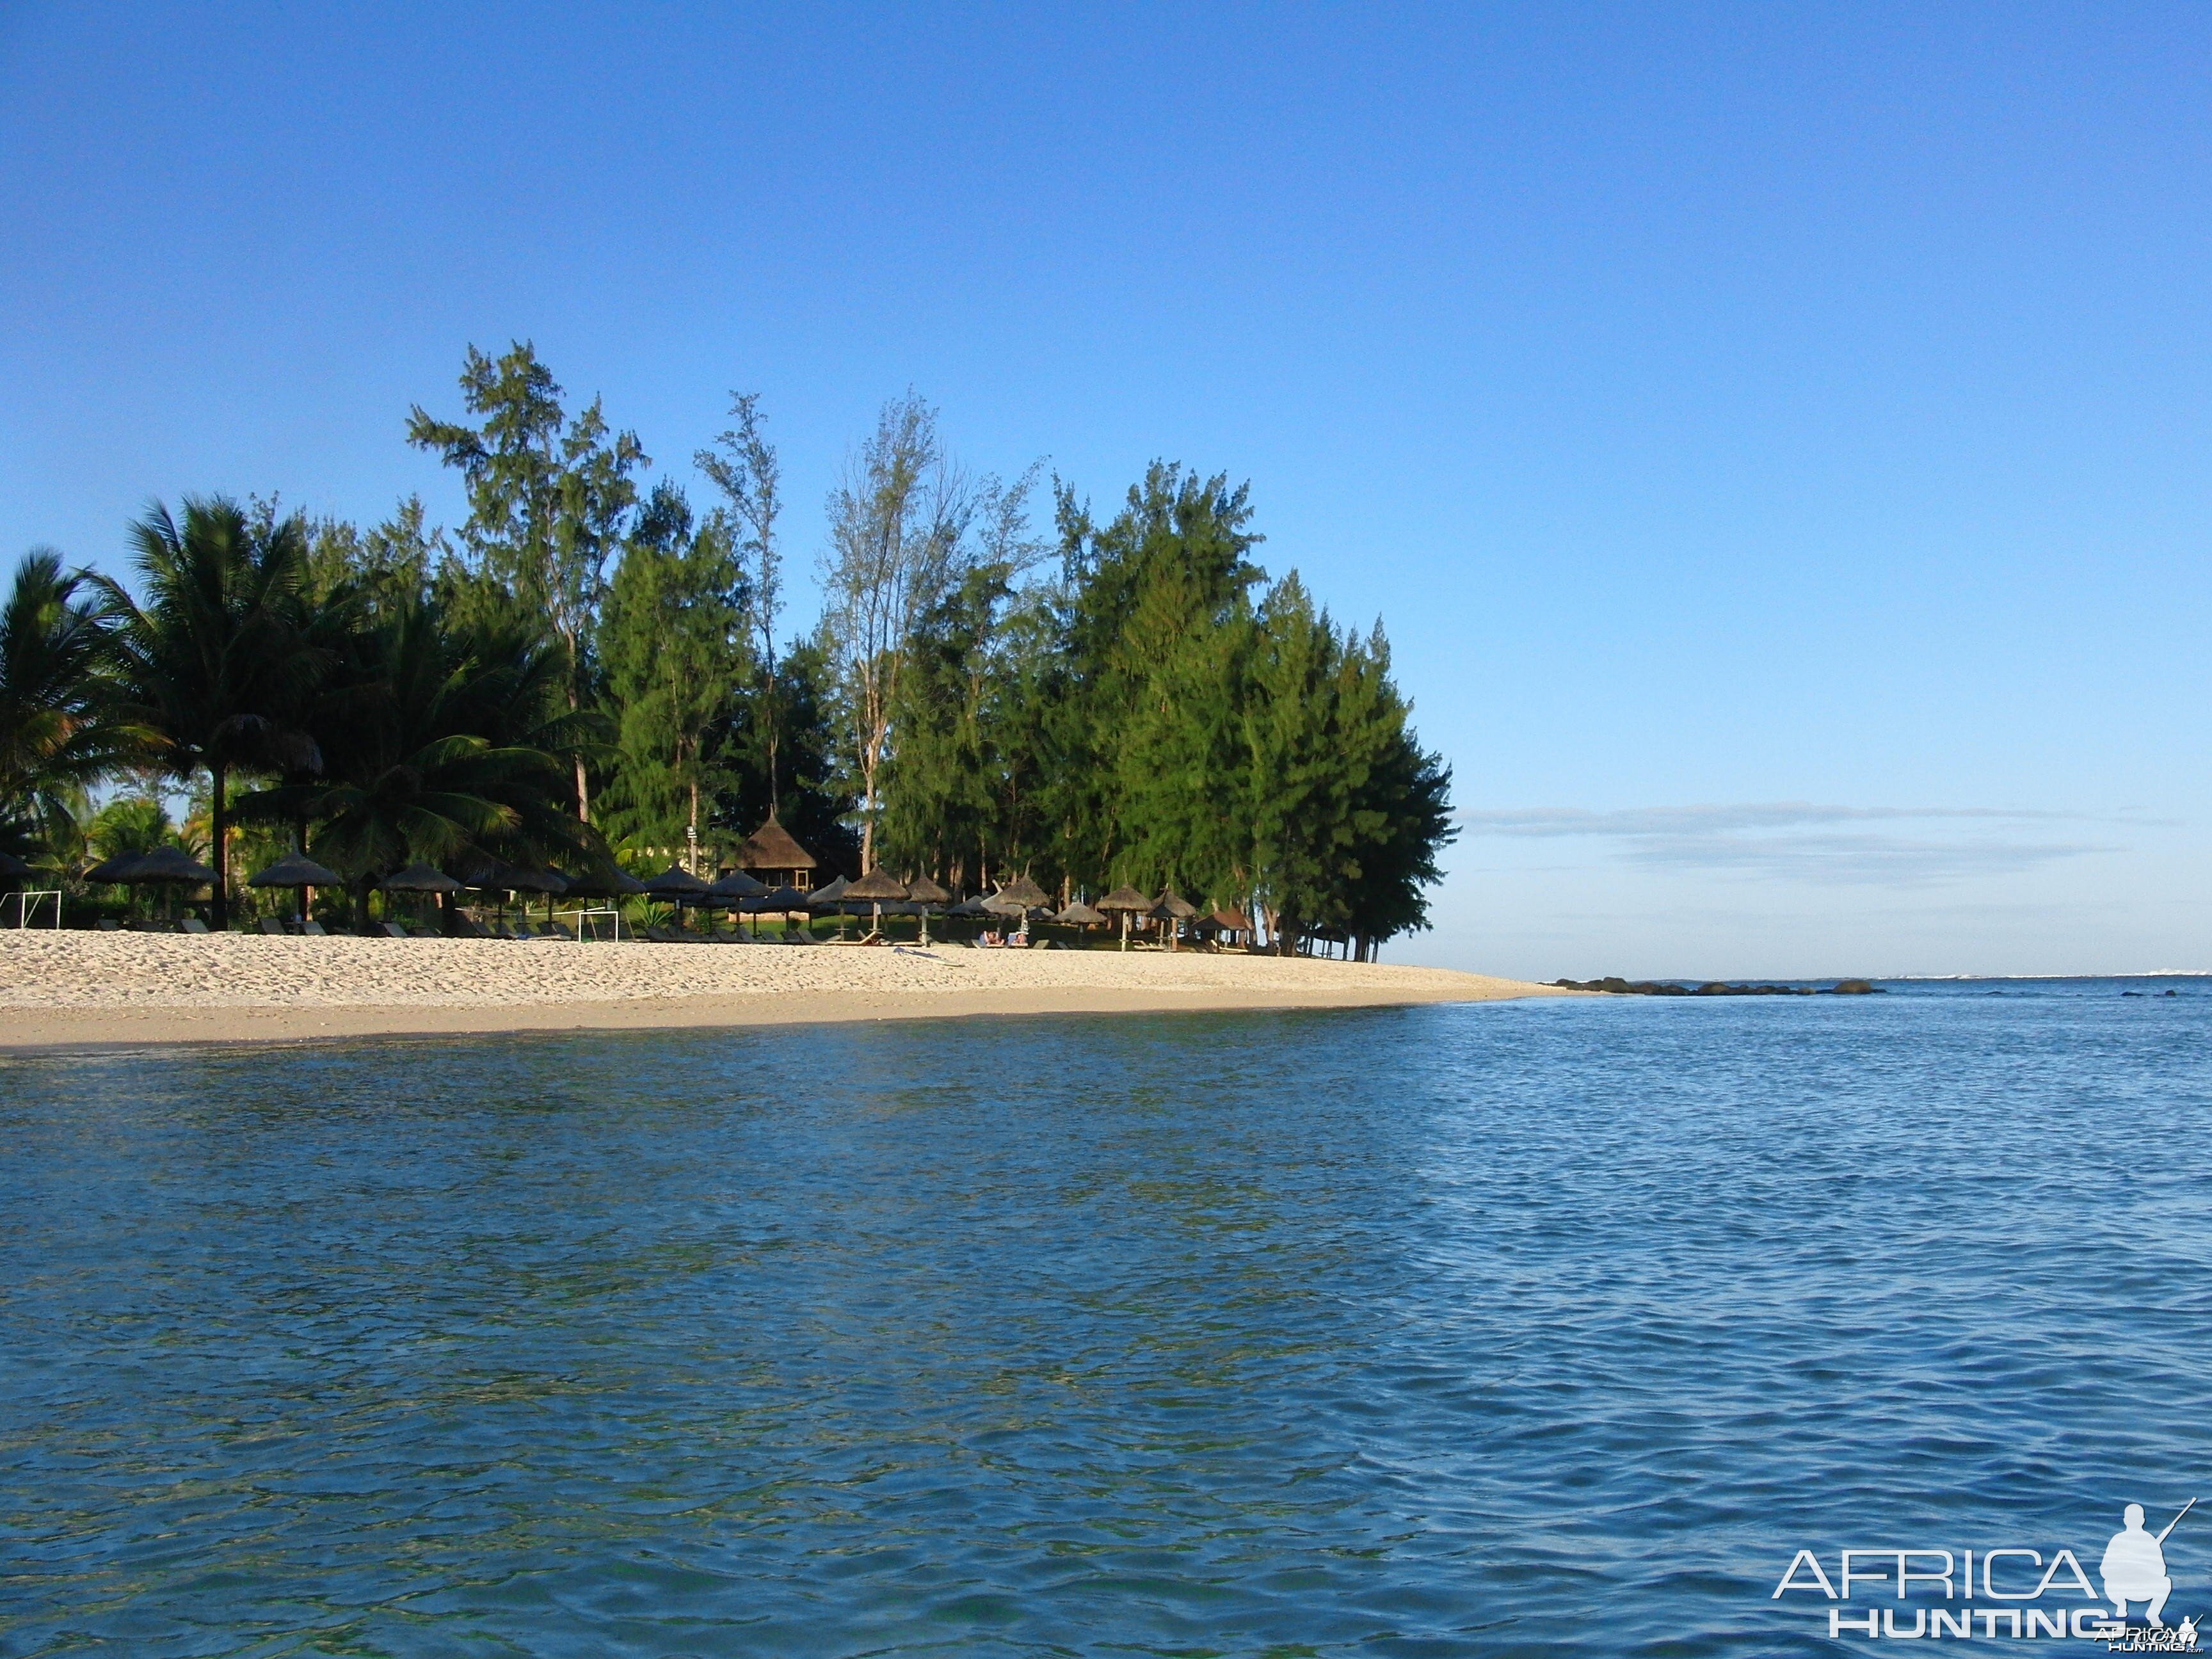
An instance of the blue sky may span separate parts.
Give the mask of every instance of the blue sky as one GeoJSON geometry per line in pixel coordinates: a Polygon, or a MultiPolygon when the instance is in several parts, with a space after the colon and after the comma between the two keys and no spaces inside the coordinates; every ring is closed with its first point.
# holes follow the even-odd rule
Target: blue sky
{"type": "Polygon", "coordinates": [[[811,557],[834,471],[886,396],[920,390],[968,464],[1010,474],[1037,457],[1104,504],[1157,455],[1250,480],[1270,569],[1299,568],[1341,617],[1385,619],[1425,739],[1451,757],[1467,822],[1431,933],[1390,954],[1518,973],[1803,974],[2212,968],[2206,692],[2212,11],[2202,7],[1637,7],[800,9],[50,8],[16,1],[0,29],[0,554],[50,542],[75,559],[118,563],[124,522],[151,495],[249,490],[368,520],[413,491],[450,523],[458,492],[401,434],[410,403],[453,413],[462,349],[530,337],[574,395],[594,395],[678,478],[737,387],[759,391],[786,464],[794,554],[811,557]]]}

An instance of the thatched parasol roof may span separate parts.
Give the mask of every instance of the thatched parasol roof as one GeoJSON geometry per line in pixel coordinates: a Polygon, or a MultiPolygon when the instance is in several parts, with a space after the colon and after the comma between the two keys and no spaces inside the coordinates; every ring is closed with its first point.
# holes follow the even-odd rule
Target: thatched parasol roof
{"type": "Polygon", "coordinates": [[[557,872],[510,864],[494,859],[483,858],[462,868],[460,885],[478,890],[563,894],[571,890],[571,879],[557,872]]]}
{"type": "Polygon", "coordinates": [[[811,911],[834,911],[845,896],[850,884],[848,879],[841,876],[826,884],[813,890],[807,895],[806,908],[811,911]]]}
{"type": "Polygon", "coordinates": [[[678,865],[672,865],[665,872],[643,881],[643,889],[647,895],[665,900],[689,900],[704,897],[708,894],[708,884],[678,865]]]}
{"type": "Polygon", "coordinates": [[[249,878],[248,885],[256,889],[275,888],[341,887],[344,884],[343,878],[300,853],[289,853],[249,878]]]}
{"type": "Polygon", "coordinates": [[[769,890],[765,884],[740,869],[721,878],[711,885],[708,892],[715,898],[733,901],[758,897],[769,890]]]}
{"type": "Polygon", "coordinates": [[[1103,924],[1108,918],[1089,905],[1078,901],[1070,903],[1050,919],[1054,922],[1083,926],[1103,924]]]}
{"type": "Polygon", "coordinates": [[[808,896],[788,885],[772,888],[758,897],[743,902],[740,908],[750,914],[774,914],[795,912],[808,909],[808,896]]]}
{"type": "Polygon", "coordinates": [[[1001,884],[999,890],[1000,896],[1032,908],[1050,907],[1050,896],[1025,874],[1001,884]]]}
{"type": "Polygon", "coordinates": [[[1252,931],[1253,922],[1249,915],[1224,906],[1216,910],[1206,918],[1207,921],[1224,931],[1246,932],[1252,931]]]}
{"type": "Polygon", "coordinates": [[[847,900],[874,902],[901,900],[908,896],[908,886],[892,876],[881,866],[849,884],[844,896],[847,900]]]}
{"type": "Polygon", "coordinates": [[[921,876],[907,884],[907,896],[919,903],[928,906],[939,906],[947,902],[951,896],[948,891],[927,876],[921,876]]]}
{"type": "Polygon", "coordinates": [[[385,890],[443,894],[461,891],[462,883],[429,866],[419,863],[406,867],[386,877],[379,884],[385,890]]]}
{"type": "Polygon", "coordinates": [[[1155,901],[1130,886],[1123,885],[1097,902],[1095,908],[1103,912],[1128,911],[1143,914],[1149,913],[1154,907],[1155,901]]]}
{"type": "Polygon", "coordinates": [[[130,884],[169,883],[183,885],[212,884],[216,879],[216,871],[192,860],[188,854],[174,846],[161,846],[125,861],[122,871],[106,878],[130,884]]]}
{"type": "Polygon", "coordinates": [[[120,883],[125,872],[144,855],[141,853],[131,852],[115,854],[92,866],[84,872],[82,878],[85,882],[106,884],[120,883]]]}
{"type": "Polygon", "coordinates": [[[963,917],[977,917],[991,914],[986,907],[985,902],[981,897],[970,897],[950,907],[945,913],[948,916],[963,917]]]}
{"type": "Polygon", "coordinates": [[[817,867],[817,860],[772,816],[740,847],[736,862],[745,870],[810,870],[817,867]]]}
{"type": "Polygon", "coordinates": [[[1018,918],[1026,916],[1033,907],[1025,904],[1020,900],[1002,890],[982,898],[978,902],[981,908],[986,913],[1006,917],[1018,918]]]}
{"type": "Polygon", "coordinates": [[[644,883],[613,865],[605,865],[577,875],[568,877],[566,891],[569,896],[584,898],[616,898],[643,895],[646,890],[644,883]]]}
{"type": "Polygon", "coordinates": [[[1187,921],[1199,915],[1197,908],[1183,899],[1170,888],[1164,892],[1159,903],[1151,914],[1154,915],[1178,921],[1187,921]]]}

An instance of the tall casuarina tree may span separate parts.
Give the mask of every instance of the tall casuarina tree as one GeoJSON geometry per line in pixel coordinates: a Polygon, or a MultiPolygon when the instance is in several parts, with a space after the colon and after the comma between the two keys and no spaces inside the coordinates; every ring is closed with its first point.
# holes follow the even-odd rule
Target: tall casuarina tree
{"type": "MultiPolygon", "coordinates": [[[[638,495],[631,472],[651,463],[633,432],[611,434],[597,399],[571,419],[564,416],[560,386],[526,340],[495,360],[470,346],[460,380],[465,407],[481,426],[435,420],[417,405],[410,414],[408,441],[463,472],[471,513],[460,532],[475,573],[507,595],[521,614],[545,620],[562,641],[568,656],[568,705],[574,711],[589,705],[599,613],[607,593],[607,562],[620,550],[638,495]]],[[[574,759],[579,817],[590,820],[589,782],[581,755],[574,759]]]]}
{"type": "Polygon", "coordinates": [[[755,655],[759,686],[755,724],[762,747],[770,817],[780,814],[782,725],[775,633],[781,603],[781,559],[775,533],[781,510],[779,454],[761,433],[757,394],[732,392],[732,415],[737,424],[717,437],[714,447],[695,452],[695,464],[726,497],[728,506],[716,514],[728,515],[758,647],[755,655]]]}
{"type": "Polygon", "coordinates": [[[230,499],[185,497],[181,524],[158,501],[131,530],[140,593],[137,599],[109,578],[97,578],[111,631],[120,715],[141,732],[154,764],[182,781],[205,772],[210,777],[215,926],[228,926],[228,838],[234,817],[228,791],[234,773],[314,767],[317,757],[299,720],[327,655],[311,642],[304,593],[307,546],[304,526],[297,517],[258,526],[230,499]]]}

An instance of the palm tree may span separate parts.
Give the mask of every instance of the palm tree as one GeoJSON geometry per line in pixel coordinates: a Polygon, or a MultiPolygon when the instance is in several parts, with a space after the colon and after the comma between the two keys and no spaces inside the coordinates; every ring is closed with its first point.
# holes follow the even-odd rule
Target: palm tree
{"type": "Polygon", "coordinates": [[[59,556],[50,549],[35,549],[20,561],[0,618],[0,825],[19,842],[35,836],[52,851],[58,839],[75,830],[69,797],[118,766],[128,756],[133,733],[116,719],[112,683],[102,674],[106,655],[104,628],[95,605],[77,597],[86,580],[81,573],[64,574],[59,556]]]}
{"type": "Polygon", "coordinates": [[[566,667],[557,650],[521,629],[444,627],[431,601],[419,598],[393,608],[382,623],[358,638],[350,677],[325,689],[314,720],[327,764],[325,777],[258,792],[240,802],[240,811],[258,817],[317,823],[311,854],[349,875],[360,923],[366,925],[368,892],[378,879],[410,862],[444,863],[471,852],[528,860],[595,851],[596,837],[566,806],[568,756],[579,747],[580,717],[556,710],[566,667]]]}
{"type": "Polygon", "coordinates": [[[143,605],[109,578],[94,578],[106,596],[124,716],[145,733],[150,757],[161,770],[183,781],[203,770],[210,775],[211,862],[216,872],[211,920],[218,930],[228,924],[228,853],[233,809],[227,791],[233,773],[314,766],[313,746],[298,724],[307,696],[330,657],[310,640],[304,586],[308,542],[300,519],[258,523],[229,499],[185,497],[181,526],[158,501],[131,530],[143,605]]]}

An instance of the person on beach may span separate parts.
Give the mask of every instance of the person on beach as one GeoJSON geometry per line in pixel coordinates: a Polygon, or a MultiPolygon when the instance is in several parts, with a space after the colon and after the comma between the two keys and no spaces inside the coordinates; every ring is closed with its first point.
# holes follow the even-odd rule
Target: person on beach
{"type": "Polygon", "coordinates": [[[2172,1590],[2172,1581],[2165,1570],[2160,1540],[2144,1531],[2144,1510],[2140,1504],[2129,1504],[2124,1512],[2124,1529],[2111,1538],[2100,1565],[2106,1599],[2111,1601],[2118,1616],[2124,1622],[2129,1601],[2147,1601],[2147,1619],[2152,1626],[2163,1628],[2160,1614],[2172,1590]]]}

